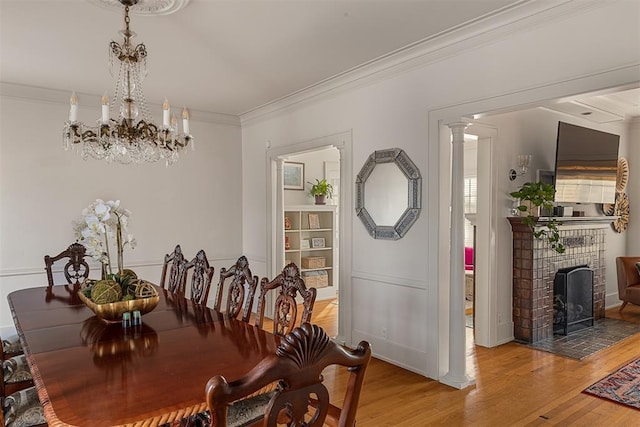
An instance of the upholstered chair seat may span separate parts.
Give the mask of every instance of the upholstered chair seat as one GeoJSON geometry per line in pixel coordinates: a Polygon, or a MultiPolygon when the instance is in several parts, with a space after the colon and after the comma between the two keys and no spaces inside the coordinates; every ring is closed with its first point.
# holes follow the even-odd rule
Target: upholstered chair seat
{"type": "Polygon", "coordinates": [[[228,427],[241,427],[248,426],[261,419],[264,418],[267,408],[271,399],[275,393],[275,391],[250,397],[234,402],[228,409],[228,427]]]}
{"type": "Polygon", "coordinates": [[[3,361],[3,374],[2,395],[5,396],[17,391],[33,385],[32,376],[25,355],[22,354],[3,361]]]}
{"type": "Polygon", "coordinates": [[[23,349],[18,335],[14,334],[7,337],[2,337],[2,347],[3,359],[7,359],[12,357],[23,353],[23,349]]]}
{"type": "Polygon", "coordinates": [[[44,414],[44,410],[39,400],[35,387],[29,387],[29,388],[16,392],[3,399],[2,406],[2,413],[4,420],[3,426],[8,427],[27,427],[46,426],[47,424],[44,414]]]}
{"type": "MultiPolygon", "coordinates": [[[[247,427],[252,425],[263,418],[266,412],[269,403],[275,392],[275,391],[257,395],[239,400],[231,404],[228,408],[228,416],[227,427],[247,427]]],[[[210,411],[205,411],[176,422],[163,424],[161,427],[189,427],[193,426],[206,427],[213,427],[210,411]]]]}

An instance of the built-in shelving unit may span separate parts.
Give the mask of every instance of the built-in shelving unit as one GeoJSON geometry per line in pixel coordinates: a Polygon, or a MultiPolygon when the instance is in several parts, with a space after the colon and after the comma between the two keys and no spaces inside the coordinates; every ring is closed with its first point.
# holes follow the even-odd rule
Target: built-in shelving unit
{"type": "Polygon", "coordinates": [[[337,258],[336,207],[332,205],[302,205],[300,206],[285,206],[284,211],[285,222],[284,233],[285,240],[284,256],[285,264],[293,262],[300,268],[301,274],[308,287],[314,287],[318,290],[317,300],[336,298],[338,289],[337,258]]]}

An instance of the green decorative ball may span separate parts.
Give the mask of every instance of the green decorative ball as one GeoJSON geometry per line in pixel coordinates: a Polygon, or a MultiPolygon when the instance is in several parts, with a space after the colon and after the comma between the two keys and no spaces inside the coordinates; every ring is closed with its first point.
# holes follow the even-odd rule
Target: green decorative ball
{"type": "Polygon", "coordinates": [[[91,289],[91,300],[97,304],[103,304],[116,302],[120,300],[122,296],[122,291],[120,285],[116,281],[112,280],[101,280],[95,283],[91,289]]]}
{"type": "Polygon", "coordinates": [[[133,270],[129,269],[123,269],[122,272],[121,277],[124,278],[128,277],[131,280],[137,279],[137,275],[136,274],[133,270]]]}

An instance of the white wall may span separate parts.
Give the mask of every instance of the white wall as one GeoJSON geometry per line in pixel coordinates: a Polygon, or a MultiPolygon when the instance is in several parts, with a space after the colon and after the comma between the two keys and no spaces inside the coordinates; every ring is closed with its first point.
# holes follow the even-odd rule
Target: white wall
{"type": "MultiPolygon", "coordinates": [[[[514,106],[528,102],[520,93],[532,88],[545,88],[558,82],[604,74],[596,89],[627,83],[626,78],[602,72],[640,64],[640,44],[637,18],[640,4],[636,2],[586,4],[585,9],[553,17],[534,17],[531,22],[522,21],[516,32],[504,29],[497,43],[478,38],[459,41],[462,46],[452,45],[437,52],[427,52],[423,60],[401,65],[395,73],[388,70],[370,79],[335,85],[336,89],[325,92],[319,89],[315,98],[273,106],[243,119],[243,156],[244,250],[258,261],[264,260],[267,246],[264,219],[265,209],[265,141],[276,147],[351,130],[353,137],[353,176],[342,178],[345,185],[353,184],[357,173],[368,155],[374,150],[395,147],[403,148],[421,171],[423,178],[423,209],[419,219],[403,239],[396,241],[372,240],[354,213],[350,213],[353,232],[348,237],[353,263],[350,288],[342,287],[342,291],[351,293],[353,303],[343,311],[351,318],[351,344],[365,338],[370,341],[377,356],[436,379],[447,370],[447,350],[438,347],[447,341],[438,340],[448,329],[440,314],[439,303],[447,301],[448,283],[440,281],[438,268],[449,269],[439,261],[449,257],[434,250],[440,237],[449,235],[448,225],[432,207],[448,196],[446,187],[436,186],[440,179],[438,159],[430,159],[429,154],[449,150],[449,146],[439,146],[438,131],[428,127],[430,113],[451,106],[495,100],[495,108],[514,106]]],[[[498,262],[503,269],[510,270],[510,245],[499,247],[498,262]]],[[[501,293],[500,311],[510,311],[509,293],[501,293]]],[[[500,275],[499,292],[510,289],[511,279],[500,275]]],[[[498,161],[497,172],[506,174],[506,160],[498,161]]],[[[520,153],[508,147],[500,156],[512,156],[520,153]]],[[[469,115],[480,111],[463,111],[469,115]]]]}
{"type": "Polygon", "coordinates": [[[629,165],[629,180],[626,191],[629,196],[630,210],[630,219],[629,226],[626,233],[628,237],[627,240],[626,255],[631,256],[640,256],[640,160],[640,119],[637,118],[629,124],[628,132],[627,157],[629,165]]]}
{"type": "MultiPolygon", "coordinates": [[[[288,156],[287,161],[297,162],[305,164],[305,174],[304,179],[305,187],[305,191],[295,190],[284,190],[284,205],[302,205],[315,203],[315,198],[309,194],[311,186],[308,182],[315,183],[316,179],[321,180],[325,178],[324,169],[324,162],[329,161],[340,161],[339,151],[334,148],[330,148],[297,155],[288,156]]],[[[337,199],[333,199],[326,199],[327,204],[337,204],[337,199]]]]}
{"type": "MultiPolygon", "coordinates": [[[[137,237],[138,245],[134,250],[125,249],[125,264],[138,271],[139,275],[155,283],[159,281],[163,256],[180,243],[186,256],[191,257],[202,247],[218,272],[220,266],[229,265],[242,253],[241,147],[239,126],[193,120],[192,132],[196,139],[196,152],[188,152],[175,164],[167,169],[163,163],[141,165],[107,164],[103,161],[84,161],[78,154],[62,149],[62,126],[68,115],[68,95],[64,94],[60,104],[4,96],[0,97],[0,327],[10,326],[12,322],[7,303],[7,295],[16,289],[46,285],[43,258],[45,254],[56,255],[74,241],[71,221],[79,219],[81,210],[97,198],[121,200],[122,205],[133,212],[129,229],[137,237]]],[[[100,112],[88,108],[81,109],[80,120],[92,122],[100,112]]]]}

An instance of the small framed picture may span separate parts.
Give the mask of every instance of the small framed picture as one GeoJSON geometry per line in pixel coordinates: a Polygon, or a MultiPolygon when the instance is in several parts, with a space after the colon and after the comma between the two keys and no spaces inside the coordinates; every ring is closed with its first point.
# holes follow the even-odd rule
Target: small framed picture
{"type": "Polygon", "coordinates": [[[290,162],[284,162],[283,169],[283,182],[285,190],[304,190],[304,163],[290,162]]]}
{"type": "Polygon", "coordinates": [[[301,239],[300,244],[300,248],[303,249],[309,249],[310,247],[310,243],[309,239],[301,239]]]}
{"type": "Polygon", "coordinates": [[[324,248],[325,246],[325,238],[313,238],[312,241],[312,247],[315,248],[324,248]]]}
{"type": "Polygon", "coordinates": [[[309,229],[319,229],[320,227],[319,215],[318,214],[310,213],[308,216],[309,225],[309,229]]]}

